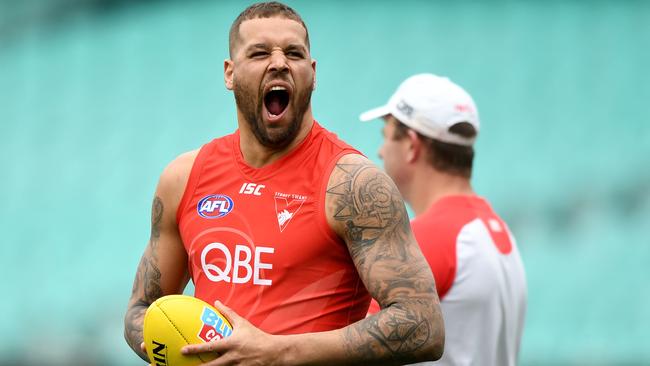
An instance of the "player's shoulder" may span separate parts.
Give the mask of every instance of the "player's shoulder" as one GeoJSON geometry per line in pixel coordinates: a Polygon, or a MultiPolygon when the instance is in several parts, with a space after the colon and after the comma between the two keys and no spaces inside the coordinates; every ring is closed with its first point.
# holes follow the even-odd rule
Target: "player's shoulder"
{"type": "Polygon", "coordinates": [[[352,152],[341,155],[335,162],[334,168],[331,172],[329,179],[330,185],[342,181],[351,181],[351,187],[360,182],[356,178],[361,175],[365,177],[373,176],[377,176],[391,180],[382,170],[378,168],[376,164],[362,154],[355,152],[352,152]]]}
{"type": "Polygon", "coordinates": [[[358,164],[372,166],[376,166],[375,164],[362,154],[354,152],[350,152],[352,153],[345,154],[339,157],[336,164],[358,164]]]}
{"type": "Polygon", "coordinates": [[[414,228],[421,227],[427,230],[432,230],[450,232],[453,236],[466,225],[480,217],[477,209],[476,200],[471,196],[452,196],[444,196],[439,199],[422,214],[413,219],[411,223],[414,228]]]}
{"type": "Polygon", "coordinates": [[[380,240],[391,245],[395,243],[390,238],[398,237],[414,244],[409,225],[408,215],[401,196],[397,188],[389,176],[366,157],[360,154],[352,153],[340,157],[331,175],[327,188],[325,202],[325,210],[326,218],[331,229],[350,246],[358,248],[380,240]]]}
{"type": "Polygon", "coordinates": [[[375,185],[385,186],[391,190],[396,189],[394,183],[390,177],[370,159],[358,152],[350,152],[340,156],[336,161],[335,166],[330,175],[330,183],[335,183],[342,180],[351,183],[349,187],[359,187],[371,183],[375,185]]]}
{"type": "Polygon", "coordinates": [[[185,185],[187,182],[195,160],[199,152],[199,149],[195,149],[181,154],[172,160],[163,170],[159,179],[159,187],[172,192],[178,192],[184,190],[185,185]]]}
{"type": "Polygon", "coordinates": [[[341,204],[347,205],[354,210],[358,209],[357,205],[386,205],[391,206],[395,205],[396,209],[403,206],[402,198],[394,183],[388,175],[367,157],[357,153],[350,153],[339,157],[330,175],[326,193],[326,208],[328,213],[340,214],[341,204]],[[332,204],[337,208],[331,212],[332,204]]]}
{"type": "Polygon", "coordinates": [[[199,149],[189,151],[185,152],[179,155],[170,162],[164,169],[162,175],[168,178],[185,175],[189,174],[189,173],[199,152],[199,149]]]}

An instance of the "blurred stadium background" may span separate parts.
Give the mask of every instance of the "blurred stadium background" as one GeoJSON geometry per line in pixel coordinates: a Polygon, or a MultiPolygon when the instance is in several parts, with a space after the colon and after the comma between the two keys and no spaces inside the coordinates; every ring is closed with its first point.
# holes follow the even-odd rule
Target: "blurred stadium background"
{"type": "MultiPolygon", "coordinates": [[[[448,75],[475,96],[482,120],[474,182],[479,193],[489,198],[517,235],[529,280],[529,309],[520,360],[522,365],[650,365],[650,1],[319,1],[287,1],[301,13],[310,28],[318,85],[313,101],[316,118],[379,163],[380,124],[358,124],[358,113],[385,101],[402,79],[419,71],[448,75]]],[[[236,128],[234,99],[222,84],[223,61],[227,56],[227,32],[234,18],[249,2],[234,1],[0,0],[0,276],[3,285],[0,306],[0,365],[141,365],[122,339],[122,320],[136,265],[148,238],[150,204],[158,175],[171,158],[236,128]]]]}

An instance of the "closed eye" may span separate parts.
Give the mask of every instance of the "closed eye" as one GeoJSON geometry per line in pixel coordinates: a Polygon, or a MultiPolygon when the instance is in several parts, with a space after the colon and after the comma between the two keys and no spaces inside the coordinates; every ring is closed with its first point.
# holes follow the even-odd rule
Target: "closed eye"
{"type": "Polygon", "coordinates": [[[257,51],[250,54],[251,59],[252,58],[260,58],[265,56],[268,55],[268,52],[264,51],[257,51]]]}
{"type": "Polygon", "coordinates": [[[290,51],[286,53],[289,58],[300,59],[304,58],[304,56],[301,52],[297,51],[290,51]]]}

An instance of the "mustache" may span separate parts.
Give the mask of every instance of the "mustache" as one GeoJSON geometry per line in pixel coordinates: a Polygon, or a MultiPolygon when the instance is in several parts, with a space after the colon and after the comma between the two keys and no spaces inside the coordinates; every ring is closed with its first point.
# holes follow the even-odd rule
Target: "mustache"
{"type": "Polygon", "coordinates": [[[275,71],[270,71],[264,78],[261,87],[263,90],[263,86],[271,82],[276,81],[282,81],[288,83],[293,87],[294,85],[288,70],[282,70],[278,71],[274,70],[275,71]]]}

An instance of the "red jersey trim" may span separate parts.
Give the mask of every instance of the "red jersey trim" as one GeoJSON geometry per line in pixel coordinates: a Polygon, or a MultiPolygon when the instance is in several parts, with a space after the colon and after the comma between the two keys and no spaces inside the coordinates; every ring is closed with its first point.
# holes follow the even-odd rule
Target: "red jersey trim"
{"type": "Polygon", "coordinates": [[[326,214],[326,202],[327,186],[331,177],[331,175],[337,163],[343,156],[353,154],[360,154],[359,152],[353,149],[347,148],[346,149],[337,154],[328,164],[324,172],[320,189],[319,200],[317,207],[320,226],[324,234],[334,242],[338,244],[342,240],[330,226],[326,214]]]}
{"type": "Polygon", "coordinates": [[[456,278],[458,270],[458,239],[463,229],[467,223],[461,225],[463,226],[455,228],[457,232],[454,237],[454,241],[453,250],[451,250],[451,253],[447,253],[452,260],[451,268],[451,272],[449,277],[444,276],[444,267],[440,268],[432,268],[432,272],[437,270],[437,271],[442,273],[440,278],[444,280],[444,282],[440,284],[440,289],[438,290],[439,300],[443,300],[444,298],[451,289],[452,288],[456,278]]]}
{"type": "Polygon", "coordinates": [[[315,132],[316,120],[312,126],[312,127],[304,139],[284,155],[275,161],[267,165],[257,168],[250,166],[244,159],[241,149],[241,134],[239,128],[233,135],[231,148],[233,155],[236,161],[236,165],[243,178],[254,180],[262,180],[271,179],[281,172],[281,167],[289,162],[308,148],[310,143],[313,141],[315,132]]]}
{"type": "MultiPolygon", "coordinates": [[[[327,138],[339,146],[345,149],[332,158],[325,169],[320,189],[320,193],[318,197],[319,201],[316,206],[317,208],[317,215],[319,218],[319,226],[324,235],[329,238],[332,244],[338,245],[342,244],[348,246],[343,239],[339,237],[329,224],[326,214],[326,203],[327,187],[332,173],[340,159],[347,155],[355,154],[358,155],[365,156],[355,149],[341,145],[338,141],[333,141],[328,136],[327,138]]],[[[365,285],[360,277],[356,280],[355,289],[355,297],[357,297],[365,287],[365,285]]],[[[348,324],[354,314],[351,310],[348,314],[348,324]]],[[[371,297],[370,302],[375,302],[371,297]]]]}
{"type": "Polygon", "coordinates": [[[506,223],[498,216],[494,212],[487,202],[484,202],[488,209],[477,207],[478,216],[481,220],[487,229],[495,246],[501,254],[506,255],[510,254],[513,248],[510,231],[506,223]]]}
{"type": "Polygon", "coordinates": [[[458,271],[457,254],[458,238],[466,224],[477,218],[476,213],[467,202],[473,200],[473,196],[453,195],[441,198],[436,202],[422,215],[412,220],[411,225],[414,235],[434,275],[438,295],[441,301],[453,286],[458,271]]]}
{"type": "MultiPolygon", "coordinates": [[[[320,226],[324,234],[337,244],[342,241],[344,242],[334,231],[330,226],[327,220],[325,207],[326,201],[327,186],[331,177],[331,175],[336,165],[343,156],[354,154],[365,157],[365,155],[339,139],[337,135],[328,131],[329,133],[325,135],[325,138],[333,144],[342,149],[338,154],[333,157],[326,167],[321,183],[319,198],[320,201],[317,205],[318,215],[320,219],[320,226]]],[[[323,127],[323,132],[327,131],[323,127]]]]}

